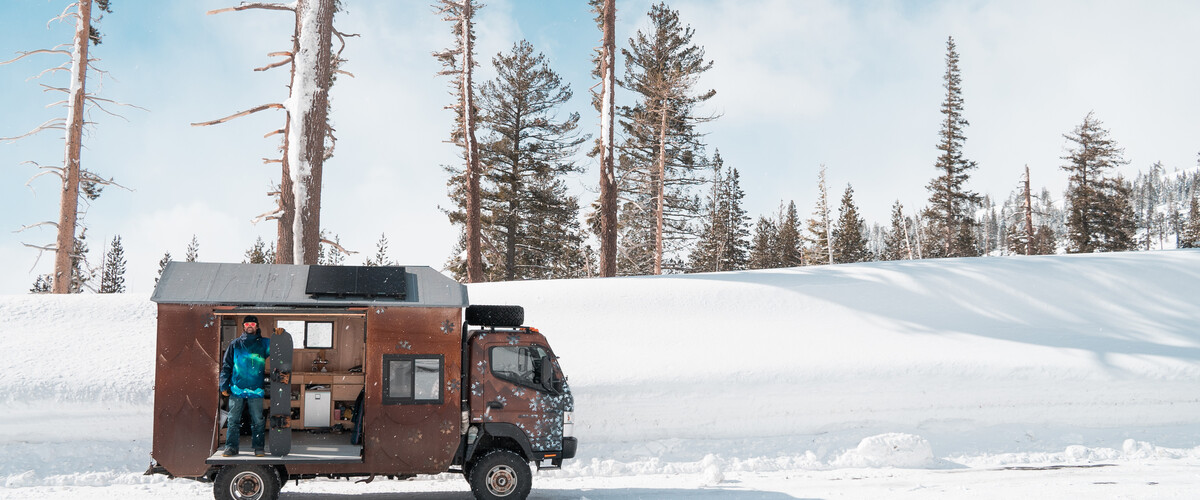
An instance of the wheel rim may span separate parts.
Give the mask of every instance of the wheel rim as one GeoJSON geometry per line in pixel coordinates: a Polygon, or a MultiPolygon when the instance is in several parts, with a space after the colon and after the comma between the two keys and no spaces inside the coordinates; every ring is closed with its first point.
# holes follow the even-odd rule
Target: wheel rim
{"type": "Polygon", "coordinates": [[[490,493],[498,497],[505,497],[517,490],[518,480],[516,472],[513,468],[506,465],[497,465],[489,470],[487,475],[486,482],[487,488],[490,493]]]}
{"type": "Polygon", "coordinates": [[[230,484],[230,496],[235,499],[244,500],[257,500],[262,498],[264,489],[262,478],[257,474],[246,470],[235,475],[230,484]]]}

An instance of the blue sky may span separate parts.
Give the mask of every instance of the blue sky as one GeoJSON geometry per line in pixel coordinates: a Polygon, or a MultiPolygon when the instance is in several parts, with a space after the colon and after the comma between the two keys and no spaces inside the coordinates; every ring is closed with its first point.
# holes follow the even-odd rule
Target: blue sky
{"type": "MultiPolygon", "coordinates": [[[[935,160],[946,38],[954,35],[960,53],[968,129],[965,155],[979,163],[969,188],[1001,199],[1014,189],[1027,163],[1035,183],[1060,197],[1067,176],[1059,170],[1067,133],[1093,110],[1126,150],[1128,176],[1161,160],[1169,170],[1194,168],[1200,146],[1200,81],[1200,2],[1071,1],[877,2],[691,0],[672,2],[715,64],[699,85],[718,90],[708,110],[723,116],[706,127],[708,145],[740,171],[750,215],[774,213],[781,201],[795,200],[803,215],[813,211],[818,167],[825,163],[834,199],[849,182],[868,221],[886,223],[890,204],[899,199],[909,210],[924,206],[935,160]]],[[[197,128],[189,125],[286,98],[287,70],[251,71],[271,61],[265,54],[289,48],[292,25],[286,12],[252,11],[206,16],[203,12],[236,2],[119,0],[100,24],[105,42],[91,51],[106,72],[99,96],[148,108],[117,110],[125,119],[94,111],[82,162],[134,191],[110,188],[85,214],[93,264],[112,235],[122,235],[129,262],[128,282],[132,291],[149,292],[162,253],[181,258],[193,233],[199,240],[201,261],[240,261],[256,237],[273,240],[274,223],[249,221],[273,206],[265,194],[280,175],[260,159],[277,156],[278,139],[262,137],[283,124],[282,112],[265,112],[213,127],[197,128]]],[[[343,54],[356,78],[341,78],[332,91],[333,121],[340,142],[325,171],[322,223],[362,258],[373,253],[375,241],[386,232],[394,259],[404,264],[442,266],[452,248],[456,233],[436,207],[446,205],[444,164],[456,162],[456,150],[444,142],[452,120],[446,82],[430,53],[450,43],[449,27],[423,2],[345,0],[338,29],[362,36],[350,39],[343,54]]],[[[585,2],[489,1],[479,16],[480,81],[491,78],[490,57],[526,37],[576,91],[565,112],[579,111],[585,131],[598,129],[598,116],[588,105],[591,52],[600,38],[585,2]]],[[[46,176],[24,185],[37,170],[20,162],[61,163],[61,133],[47,132],[0,148],[0,294],[25,292],[38,273],[49,272],[51,258],[21,245],[51,243],[51,229],[13,230],[58,216],[55,181],[46,176]]],[[[0,136],[18,135],[62,113],[31,76],[63,59],[45,54],[0,67],[0,136]]],[[[0,59],[70,41],[72,25],[45,22],[62,11],[66,2],[43,0],[0,1],[0,59]]],[[[618,1],[619,46],[644,22],[650,1],[618,1]]],[[[586,207],[596,195],[594,162],[580,156],[588,171],[568,180],[586,207]]],[[[62,87],[66,76],[50,75],[39,82],[62,87]]]]}

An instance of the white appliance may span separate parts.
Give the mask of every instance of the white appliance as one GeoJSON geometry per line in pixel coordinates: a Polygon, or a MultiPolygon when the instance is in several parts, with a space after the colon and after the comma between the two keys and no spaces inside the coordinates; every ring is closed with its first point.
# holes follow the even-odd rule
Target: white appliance
{"type": "Polygon", "coordinates": [[[304,427],[329,427],[331,424],[331,392],[322,390],[310,390],[305,392],[304,411],[304,427]]]}

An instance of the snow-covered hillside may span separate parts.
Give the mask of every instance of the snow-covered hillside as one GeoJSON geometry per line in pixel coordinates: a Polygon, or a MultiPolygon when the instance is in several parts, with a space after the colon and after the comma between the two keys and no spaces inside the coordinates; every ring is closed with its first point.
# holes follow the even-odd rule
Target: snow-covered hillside
{"type": "MultiPolygon", "coordinates": [[[[916,474],[1022,465],[1171,462],[1169,470],[1194,478],[1200,463],[1200,277],[1200,250],[1111,254],[933,260],[675,276],[483,284],[469,286],[471,303],[522,304],[527,322],[545,333],[560,357],[577,399],[579,456],[561,471],[539,474],[534,494],[554,498],[619,498],[591,491],[607,484],[630,484],[635,492],[653,484],[635,479],[650,477],[679,489],[678,474],[695,476],[694,488],[730,488],[732,476],[741,489],[787,491],[790,478],[845,477],[841,471],[883,467],[917,468],[916,474]]],[[[0,417],[0,480],[10,492],[36,497],[54,497],[57,485],[148,488],[141,492],[206,496],[203,485],[140,476],[149,463],[155,307],[145,296],[1,296],[0,399],[11,409],[0,417]]],[[[447,478],[450,491],[466,488],[460,478],[447,478]]],[[[301,491],[324,491],[301,483],[301,491]]]]}

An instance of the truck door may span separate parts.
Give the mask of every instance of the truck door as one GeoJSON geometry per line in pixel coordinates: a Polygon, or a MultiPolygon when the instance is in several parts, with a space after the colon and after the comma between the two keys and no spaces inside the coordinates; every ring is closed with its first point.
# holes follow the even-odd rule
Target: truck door
{"type": "Polygon", "coordinates": [[[525,336],[496,332],[485,335],[500,338],[477,343],[472,364],[472,421],[514,425],[526,434],[534,451],[562,450],[564,395],[543,381],[552,377],[542,375],[547,369],[561,381],[561,375],[548,348],[528,341],[525,336]]]}

